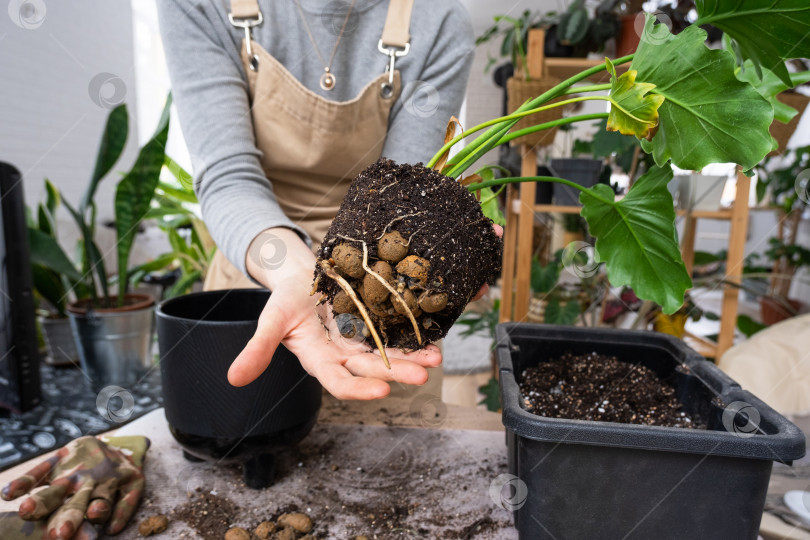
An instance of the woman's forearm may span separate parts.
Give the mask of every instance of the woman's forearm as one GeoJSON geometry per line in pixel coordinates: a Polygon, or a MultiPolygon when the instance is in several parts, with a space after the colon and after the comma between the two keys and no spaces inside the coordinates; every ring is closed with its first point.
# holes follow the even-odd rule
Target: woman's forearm
{"type": "Polygon", "coordinates": [[[297,233],[287,227],[275,227],[267,229],[254,238],[250,245],[246,257],[246,268],[251,277],[269,289],[274,290],[279,284],[292,278],[305,279],[311,280],[316,260],[314,255],[310,249],[297,233]]]}

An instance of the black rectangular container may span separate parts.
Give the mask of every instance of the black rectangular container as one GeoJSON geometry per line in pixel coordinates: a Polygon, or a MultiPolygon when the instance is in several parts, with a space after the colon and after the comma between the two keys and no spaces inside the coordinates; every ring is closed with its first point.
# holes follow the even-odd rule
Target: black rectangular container
{"type": "Polygon", "coordinates": [[[497,326],[500,385],[510,473],[516,476],[504,505],[513,511],[520,539],[687,539],[740,540],[757,538],[773,460],[789,464],[805,454],[805,438],[802,431],[677,339],[651,332],[508,323],[497,326]],[[708,430],[660,427],[540,417],[524,410],[518,384],[523,370],[566,353],[582,354],[595,352],[648,367],[676,388],[677,397],[687,412],[708,422],[708,430]]]}

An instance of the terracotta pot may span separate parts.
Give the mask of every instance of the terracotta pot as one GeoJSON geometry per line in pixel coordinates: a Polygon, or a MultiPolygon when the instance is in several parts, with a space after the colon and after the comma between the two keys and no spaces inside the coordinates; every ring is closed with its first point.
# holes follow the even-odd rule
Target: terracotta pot
{"type": "Polygon", "coordinates": [[[778,149],[771,152],[771,155],[777,155],[784,152],[790,139],[795,131],[802,116],[810,100],[810,96],[794,92],[784,92],[778,95],[777,99],[782,102],[798,111],[798,113],[786,124],[775,120],[770,127],[770,133],[777,141],[779,145],[778,149]]]}
{"type": "Polygon", "coordinates": [[[635,52],[640,42],[640,36],[635,27],[636,18],[642,14],[634,14],[630,15],[625,15],[620,18],[621,27],[620,32],[616,40],[616,57],[626,56],[635,52]]]}
{"type": "Polygon", "coordinates": [[[783,304],[784,300],[775,298],[770,296],[763,296],[760,300],[760,306],[761,316],[763,324],[770,326],[778,323],[792,317],[802,309],[803,305],[801,301],[793,299],[787,299],[786,301],[793,309],[793,314],[783,304]]]}

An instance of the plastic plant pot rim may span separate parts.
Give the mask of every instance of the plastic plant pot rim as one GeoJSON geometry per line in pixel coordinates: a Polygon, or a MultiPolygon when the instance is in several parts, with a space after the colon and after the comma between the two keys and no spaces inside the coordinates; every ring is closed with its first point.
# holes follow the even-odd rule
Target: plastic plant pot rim
{"type": "MultiPolygon", "coordinates": [[[[151,295],[136,293],[125,294],[125,299],[132,300],[138,300],[131,304],[120,307],[104,308],[94,308],[88,305],[93,301],[90,299],[85,299],[70,303],[66,308],[69,314],[78,317],[86,317],[89,313],[93,313],[94,315],[107,316],[126,315],[132,312],[137,312],[152,308],[155,304],[155,300],[151,295]]],[[[118,295],[114,295],[107,298],[110,300],[117,300],[118,295]]]]}
{"type": "Polygon", "coordinates": [[[224,321],[185,317],[170,314],[165,311],[165,307],[170,307],[175,303],[197,297],[221,295],[224,298],[232,293],[237,293],[242,294],[246,293],[255,295],[260,294],[266,296],[268,300],[271,293],[268,289],[260,288],[243,288],[239,289],[223,289],[191,293],[164,300],[157,305],[156,312],[157,317],[167,320],[200,323],[213,326],[230,326],[248,324],[256,325],[259,317],[224,321]]]}
{"type": "Polygon", "coordinates": [[[775,461],[788,464],[805,455],[805,441],[803,433],[797,427],[752,394],[744,390],[716,366],[700,356],[681,341],[671,336],[642,331],[600,330],[551,325],[532,325],[520,323],[499,324],[496,330],[500,388],[503,409],[502,416],[503,425],[520,437],[536,441],[661,451],[775,461]],[[740,434],[723,431],[541,417],[524,409],[510,352],[512,335],[526,337],[525,330],[530,328],[534,333],[530,338],[541,341],[592,343],[596,349],[600,345],[635,345],[649,350],[654,348],[684,355],[681,365],[705,384],[714,397],[726,404],[742,401],[753,406],[776,432],[767,434],[740,434]]]}

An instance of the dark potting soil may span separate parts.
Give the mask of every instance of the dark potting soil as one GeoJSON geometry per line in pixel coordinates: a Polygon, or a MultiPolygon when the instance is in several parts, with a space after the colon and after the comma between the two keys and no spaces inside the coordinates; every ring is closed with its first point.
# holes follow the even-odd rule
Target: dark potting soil
{"type": "MultiPolygon", "coordinates": [[[[382,158],[362,172],[352,183],[336,217],[333,221],[318,252],[318,260],[329,260],[336,245],[347,243],[362,250],[362,241],[367,244],[370,267],[377,261],[378,239],[387,232],[398,231],[408,242],[408,255],[416,255],[428,260],[430,265],[426,283],[413,289],[414,294],[445,292],[448,296],[446,308],[434,313],[423,313],[416,318],[423,338],[422,345],[418,343],[410,319],[393,312],[393,301],[390,297],[382,308],[388,310],[391,316],[370,315],[386,345],[403,349],[415,349],[443,338],[469,301],[484,283],[493,283],[500,271],[502,242],[494,233],[491,220],[484,216],[475,197],[457,181],[420,165],[398,164],[382,158]]],[[[314,275],[318,278],[317,291],[324,293],[330,303],[341,288],[318,267],[314,275]]],[[[363,281],[345,276],[356,292],[363,281]]]]}
{"type": "Polygon", "coordinates": [[[221,540],[239,513],[239,507],[229,499],[203,491],[198,491],[184,504],[173,511],[174,518],[184,521],[191,527],[205,540],[221,540]]]}
{"type": "Polygon", "coordinates": [[[659,379],[655,372],[641,365],[623,362],[612,356],[605,356],[594,353],[578,356],[567,353],[561,357],[524,370],[521,376],[520,387],[526,409],[538,416],[661,426],[706,429],[705,424],[698,418],[691,418],[682,408],[676,397],[674,388],[659,379]]]}

